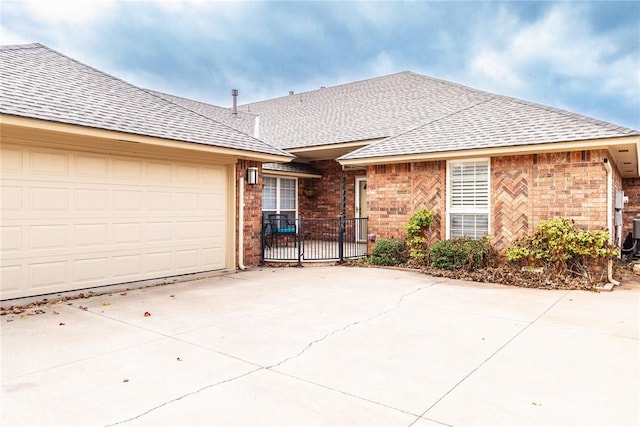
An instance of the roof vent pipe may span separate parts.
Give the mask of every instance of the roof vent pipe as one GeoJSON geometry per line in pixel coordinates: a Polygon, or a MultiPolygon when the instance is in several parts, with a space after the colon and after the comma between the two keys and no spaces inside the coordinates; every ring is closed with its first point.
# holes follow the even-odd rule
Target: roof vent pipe
{"type": "Polygon", "coordinates": [[[294,91],[289,91],[289,96],[293,95],[294,93],[294,91]]]}
{"type": "Polygon", "coordinates": [[[231,92],[233,102],[232,111],[233,116],[236,118],[238,117],[237,103],[238,91],[237,89],[232,89],[231,92]]]}

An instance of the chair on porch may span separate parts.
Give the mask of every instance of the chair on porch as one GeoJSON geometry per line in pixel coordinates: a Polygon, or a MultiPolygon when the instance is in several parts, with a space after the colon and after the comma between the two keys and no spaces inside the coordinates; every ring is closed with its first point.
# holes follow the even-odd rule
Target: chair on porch
{"type": "Polygon", "coordinates": [[[265,242],[268,247],[278,247],[278,238],[281,236],[287,239],[293,238],[294,243],[294,247],[297,247],[297,229],[295,219],[290,219],[287,214],[268,214],[266,223],[265,224],[265,242]]]}

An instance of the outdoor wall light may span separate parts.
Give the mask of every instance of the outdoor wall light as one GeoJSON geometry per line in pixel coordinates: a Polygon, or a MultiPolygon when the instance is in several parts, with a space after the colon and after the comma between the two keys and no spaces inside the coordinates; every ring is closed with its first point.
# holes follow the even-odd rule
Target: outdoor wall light
{"type": "Polygon", "coordinates": [[[260,170],[256,167],[248,167],[246,173],[246,179],[248,184],[250,185],[254,185],[258,183],[258,172],[260,170]]]}

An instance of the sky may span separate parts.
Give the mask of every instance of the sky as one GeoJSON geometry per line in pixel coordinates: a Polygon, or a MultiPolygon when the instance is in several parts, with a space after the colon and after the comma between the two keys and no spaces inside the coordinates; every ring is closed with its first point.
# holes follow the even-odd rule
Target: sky
{"type": "Polygon", "coordinates": [[[231,88],[238,88],[240,105],[297,93],[409,70],[475,88],[559,108],[640,130],[640,1],[481,2],[369,1],[224,2],[201,0],[190,1],[54,0],[1,0],[0,5],[0,44],[41,43],[66,55],[136,85],[225,107],[231,106],[231,88]]]}

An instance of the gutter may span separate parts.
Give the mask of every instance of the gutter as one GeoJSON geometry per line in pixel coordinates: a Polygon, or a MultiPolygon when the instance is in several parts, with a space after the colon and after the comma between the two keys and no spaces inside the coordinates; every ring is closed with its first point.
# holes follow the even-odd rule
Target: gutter
{"type": "Polygon", "coordinates": [[[239,242],[238,249],[238,268],[241,270],[246,270],[246,266],[244,264],[244,213],[244,209],[245,205],[244,200],[245,193],[244,188],[244,177],[239,177],[239,223],[238,238],[239,242]]]}

